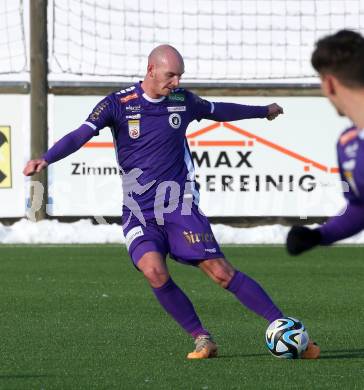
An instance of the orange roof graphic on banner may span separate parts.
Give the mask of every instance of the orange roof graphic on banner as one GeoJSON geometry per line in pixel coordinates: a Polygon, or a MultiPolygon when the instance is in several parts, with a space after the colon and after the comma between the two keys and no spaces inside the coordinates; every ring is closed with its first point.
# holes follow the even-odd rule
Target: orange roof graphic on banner
{"type": "MultiPolygon", "coordinates": [[[[257,142],[304,163],[312,166],[322,171],[330,173],[338,173],[339,171],[337,167],[328,167],[313,160],[281,146],[256,135],[227,122],[218,122],[190,134],[187,137],[190,146],[253,146],[255,141],[257,142]],[[249,141],[195,141],[196,138],[219,127],[223,127],[229,129],[250,139],[249,141]]],[[[310,170],[307,166],[303,169],[310,170]]]]}
{"type": "MultiPolygon", "coordinates": [[[[329,167],[297,153],[254,134],[247,131],[237,126],[227,122],[216,122],[212,124],[187,135],[187,139],[191,147],[198,146],[213,147],[217,146],[224,147],[238,146],[241,147],[246,146],[253,147],[255,141],[277,151],[303,163],[307,164],[304,168],[305,171],[310,171],[310,165],[324,172],[331,173],[338,173],[339,171],[337,167],[329,167]],[[248,140],[195,140],[202,135],[221,127],[228,129],[248,138],[248,140]]],[[[89,148],[113,148],[114,144],[111,142],[88,142],[82,147],[89,148]]]]}

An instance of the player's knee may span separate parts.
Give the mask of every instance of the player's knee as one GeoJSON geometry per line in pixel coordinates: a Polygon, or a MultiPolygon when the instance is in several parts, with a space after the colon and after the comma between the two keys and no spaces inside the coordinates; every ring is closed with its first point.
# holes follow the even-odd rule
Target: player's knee
{"type": "Polygon", "coordinates": [[[153,288],[158,288],[162,286],[166,283],[169,278],[169,274],[167,270],[163,268],[154,267],[150,267],[150,268],[145,269],[142,271],[145,277],[153,288]]]}
{"type": "Polygon", "coordinates": [[[221,264],[223,265],[219,265],[212,268],[212,274],[214,281],[222,287],[227,288],[234,274],[234,269],[228,266],[225,266],[225,264],[221,264]]]}
{"type": "Polygon", "coordinates": [[[227,288],[233,275],[230,274],[228,270],[221,268],[222,269],[215,270],[214,273],[214,278],[217,283],[223,288],[227,288]]]}

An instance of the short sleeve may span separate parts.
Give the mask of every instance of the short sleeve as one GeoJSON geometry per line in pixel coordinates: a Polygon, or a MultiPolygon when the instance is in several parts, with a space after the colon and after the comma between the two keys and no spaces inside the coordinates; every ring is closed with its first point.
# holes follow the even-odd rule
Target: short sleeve
{"type": "Polygon", "coordinates": [[[90,127],[97,132],[101,129],[112,125],[113,121],[112,106],[112,102],[110,96],[107,96],[97,104],[89,115],[84,123],[90,127]]]}

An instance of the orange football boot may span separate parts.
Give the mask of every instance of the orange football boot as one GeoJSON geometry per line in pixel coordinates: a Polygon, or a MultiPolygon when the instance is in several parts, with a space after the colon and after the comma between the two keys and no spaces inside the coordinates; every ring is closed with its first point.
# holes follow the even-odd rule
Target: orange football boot
{"type": "Polygon", "coordinates": [[[203,359],[212,358],[217,356],[217,347],[211,336],[205,335],[200,335],[202,336],[198,336],[195,340],[195,346],[196,344],[195,350],[187,355],[187,359],[203,359]]]}
{"type": "Polygon", "coordinates": [[[308,345],[305,351],[301,354],[301,358],[304,359],[318,359],[320,356],[320,347],[314,342],[313,341],[309,341],[308,345]]]}

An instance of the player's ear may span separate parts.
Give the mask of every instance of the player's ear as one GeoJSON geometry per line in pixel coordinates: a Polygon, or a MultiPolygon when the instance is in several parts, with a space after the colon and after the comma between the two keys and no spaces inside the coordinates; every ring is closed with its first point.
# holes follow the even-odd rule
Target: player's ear
{"type": "Polygon", "coordinates": [[[326,80],[327,87],[327,91],[330,96],[336,95],[336,91],[337,89],[336,87],[337,81],[332,75],[328,75],[326,76],[327,82],[326,80]]]}
{"type": "Polygon", "coordinates": [[[148,74],[150,78],[154,78],[155,72],[155,66],[152,64],[148,64],[147,69],[147,74],[148,74]]]}

